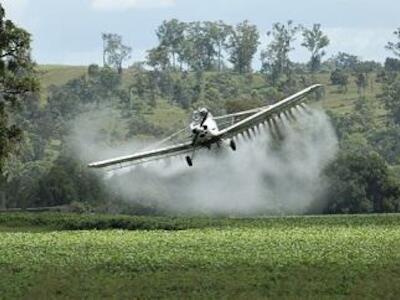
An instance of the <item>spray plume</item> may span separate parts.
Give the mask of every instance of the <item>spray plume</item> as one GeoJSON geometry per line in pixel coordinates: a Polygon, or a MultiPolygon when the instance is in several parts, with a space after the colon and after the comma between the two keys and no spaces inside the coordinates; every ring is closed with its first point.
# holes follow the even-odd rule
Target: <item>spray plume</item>
{"type": "MultiPolygon", "coordinates": [[[[315,199],[323,192],[325,184],[321,178],[321,173],[327,163],[333,159],[338,147],[337,139],[328,117],[323,111],[306,107],[298,106],[251,130],[236,137],[237,151],[233,152],[228,148],[202,150],[197,154],[192,168],[188,168],[183,158],[173,158],[109,172],[103,181],[107,187],[123,195],[126,201],[145,203],[171,212],[237,215],[284,214],[304,213],[315,199]]],[[[134,152],[144,147],[136,142],[127,144],[123,147],[107,147],[95,137],[100,125],[86,116],[77,122],[74,137],[77,152],[84,161],[102,159],[134,152]]]]}

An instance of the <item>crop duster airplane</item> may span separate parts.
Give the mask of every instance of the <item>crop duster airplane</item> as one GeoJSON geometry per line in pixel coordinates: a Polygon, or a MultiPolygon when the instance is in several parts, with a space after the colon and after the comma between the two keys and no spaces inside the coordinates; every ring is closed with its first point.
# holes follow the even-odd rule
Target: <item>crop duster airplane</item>
{"type": "Polygon", "coordinates": [[[306,96],[322,86],[323,85],[317,84],[309,87],[295,94],[272,105],[257,108],[223,116],[215,117],[205,108],[201,108],[193,113],[192,121],[189,126],[191,136],[188,141],[158,149],[140,152],[134,154],[91,163],[88,166],[92,168],[103,168],[120,165],[120,166],[137,164],[169,157],[186,154],[186,161],[189,166],[193,165],[194,156],[196,151],[201,148],[206,148],[210,149],[213,144],[220,146],[225,145],[229,146],[233,151],[236,151],[235,137],[241,134],[245,134],[249,135],[259,130],[260,126],[276,122],[274,118],[282,113],[290,112],[290,109],[303,104],[306,96]],[[239,120],[223,129],[219,129],[217,125],[217,121],[222,119],[239,120]]]}

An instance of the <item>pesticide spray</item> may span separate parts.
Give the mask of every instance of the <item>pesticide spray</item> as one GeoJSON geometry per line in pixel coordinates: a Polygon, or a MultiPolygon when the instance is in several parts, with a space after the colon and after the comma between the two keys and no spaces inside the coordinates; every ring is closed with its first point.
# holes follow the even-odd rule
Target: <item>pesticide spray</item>
{"type": "MultiPolygon", "coordinates": [[[[229,148],[216,150],[201,150],[196,156],[193,168],[187,167],[183,157],[150,162],[143,166],[134,166],[109,172],[104,177],[104,184],[110,189],[122,195],[127,201],[144,203],[172,212],[238,215],[285,214],[304,213],[314,200],[323,192],[326,184],[321,177],[321,173],[326,165],[333,159],[338,148],[337,138],[327,115],[321,110],[298,106],[248,132],[236,137],[237,151],[233,152],[229,148]]],[[[77,123],[80,130],[75,130],[75,138],[78,152],[85,161],[123,155],[134,152],[142,146],[135,142],[118,149],[101,145],[94,138],[97,125],[88,118],[84,118],[86,124],[77,123]]]]}

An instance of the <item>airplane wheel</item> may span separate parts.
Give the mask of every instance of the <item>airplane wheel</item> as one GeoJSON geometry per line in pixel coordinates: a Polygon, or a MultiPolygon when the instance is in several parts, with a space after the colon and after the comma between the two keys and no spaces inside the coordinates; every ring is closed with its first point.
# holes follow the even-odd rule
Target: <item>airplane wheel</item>
{"type": "Polygon", "coordinates": [[[192,160],[190,156],[186,156],[186,161],[189,167],[192,167],[193,165],[193,164],[192,160]]]}
{"type": "Polygon", "coordinates": [[[236,151],[236,144],[234,140],[232,140],[234,139],[230,140],[230,146],[233,151],[236,151]]]}

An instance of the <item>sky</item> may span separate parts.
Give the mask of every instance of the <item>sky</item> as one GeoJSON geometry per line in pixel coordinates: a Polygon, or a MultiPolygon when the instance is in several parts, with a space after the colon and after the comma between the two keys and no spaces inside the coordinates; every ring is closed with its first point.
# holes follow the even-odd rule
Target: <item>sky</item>
{"type": "MultiPolygon", "coordinates": [[[[54,64],[87,65],[93,63],[102,63],[102,46],[101,33],[106,32],[122,34],[125,43],[133,48],[131,62],[145,59],[147,50],[157,45],[155,30],[164,20],[174,18],[184,21],[222,20],[230,24],[236,24],[246,19],[257,26],[260,32],[262,42],[260,49],[265,46],[268,41],[266,34],[274,22],[285,22],[292,19],[295,23],[311,26],[319,22],[331,41],[327,51],[327,57],[334,55],[339,51],[352,53],[364,59],[382,61],[391,54],[385,48],[386,43],[394,38],[393,31],[400,26],[398,15],[400,8],[400,1],[396,0],[304,0],[300,1],[296,0],[0,0],[6,10],[7,17],[32,34],[33,58],[40,64],[54,64]]],[[[295,51],[291,55],[292,60],[304,62],[308,59],[308,53],[299,46],[301,37],[299,37],[295,51]]],[[[255,64],[258,64],[259,57],[255,57],[255,64]]]]}

